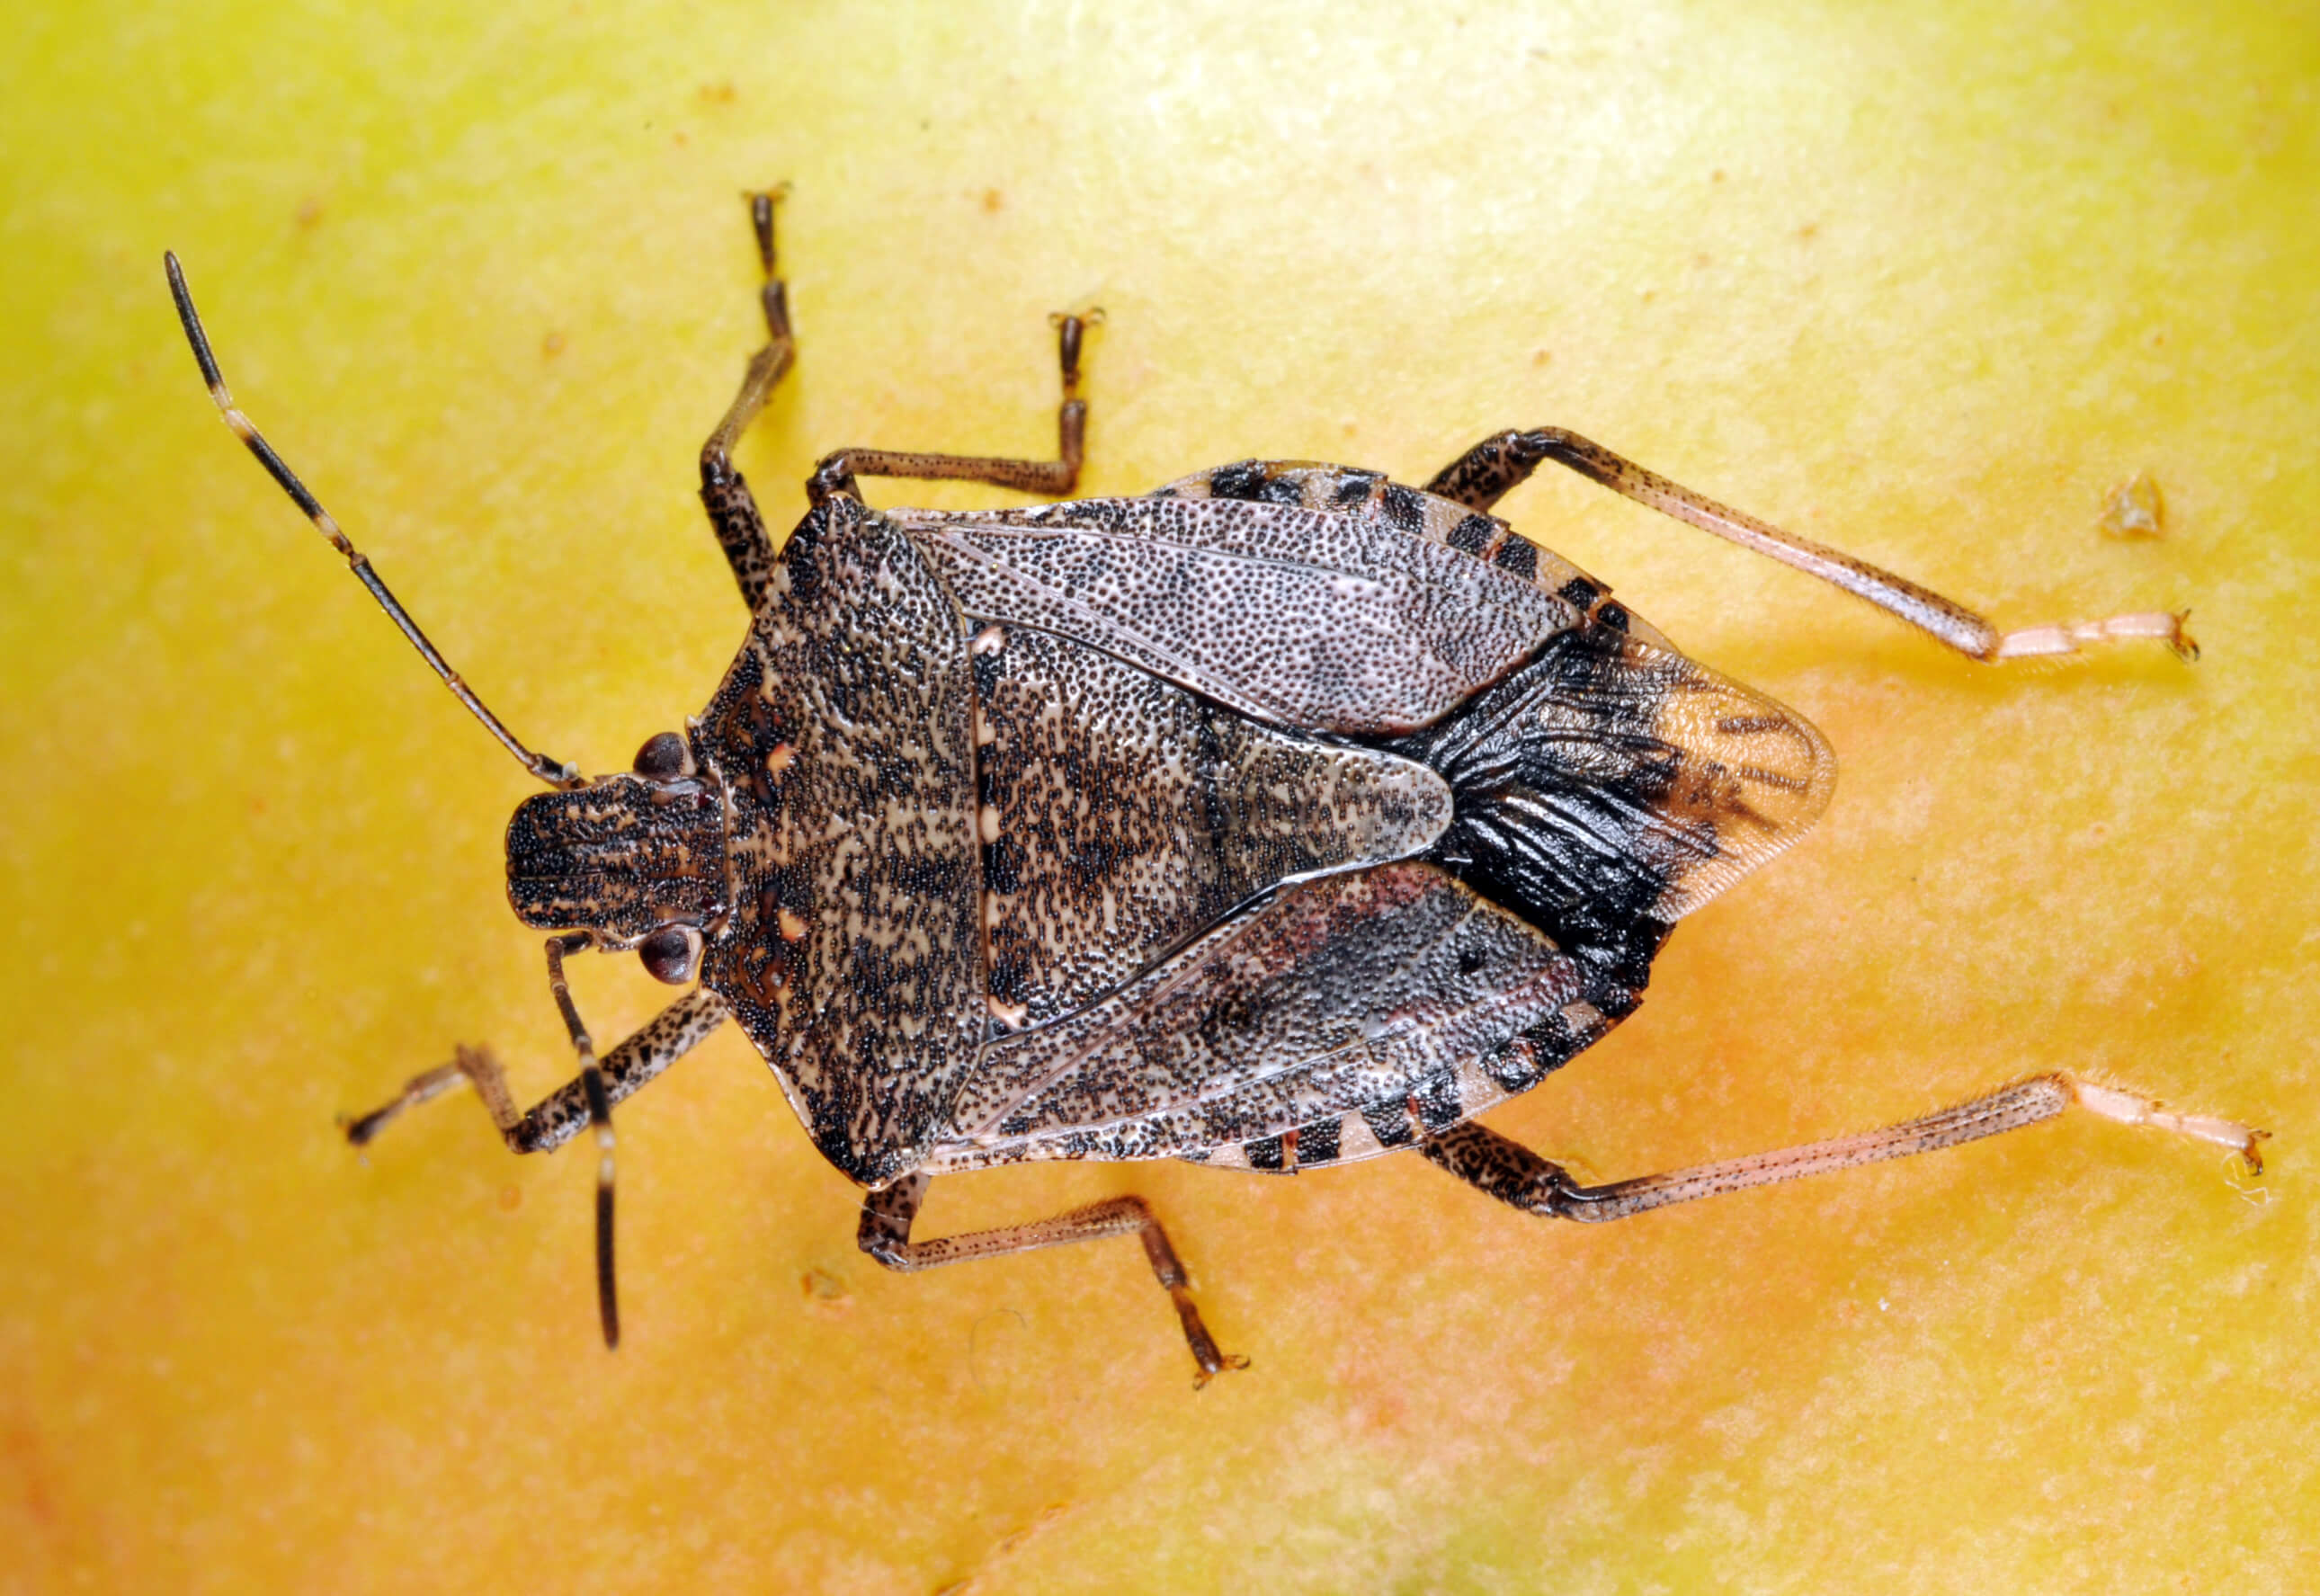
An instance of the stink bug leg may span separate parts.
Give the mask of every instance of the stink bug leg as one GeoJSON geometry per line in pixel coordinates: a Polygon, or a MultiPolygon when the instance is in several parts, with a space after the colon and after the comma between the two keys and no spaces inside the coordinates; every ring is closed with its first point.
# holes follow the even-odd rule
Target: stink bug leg
{"type": "Polygon", "coordinates": [[[1594,442],[1560,428],[1501,431],[1474,446],[1428,482],[1427,491],[1485,512],[1542,464],[1550,459],[1631,499],[1825,580],[1876,605],[1970,657],[1985,662],[2073,653],[2092,643],[2134,639],[2164,641],[2181,659],[2197,659],[2198,648],[2185,629],[2188,612],[2139,612],[2091,621],[2055,623],[2006,632],[1963,605],[1844,552],[1780,529],[1644,468],[1594,442]]]}
{"type": "Polygon", "coordinates": [[[1557,1165],[1472,1120],[1425,1140],[1420,1148],[1431,1161],[1476,1189],[1529,1213],[1584,1221],[1604,1222],[1682,1202],[1948,1147],[2040,1123],[2076,1106],[2120,1123],[2146,1124],[2237,1151],[2251,1173],[2261,1174],[2261,1144],[2270,1133],[2215,1117],[2178,1113],[2134,1094],[2053,1074],[2029,1079],[1912,1120],[1874,1131],[1595,1186],[1579,1184],[1557,1165]]]}
{"type": "Polygon", "coordinates": [[[618,1310],[612,1257],[612,1171],[610,1109],[649,1083],[725,1022],[730,1012],[722,1000],[704,987],[686,993],[600,1060],[571,1001],[562,969],[562,955],[572,939],[561,938],[548,943],[551,984],[583,1065],[576,1077],[528,1110],[519,1110],[499,1062],[482,1048],[459,1047],[453,1061],[412,1078],[395,1098],[368,1113],[342,1122],[349,1142],[365,1146],[405,1109],[440,1095],[464,1080],[472,1084],[508,1147],[518,1154],[551,1151],[593,1126],[599,1144],[597,1252],[600,1315],[607,1346],[618,1345],[618,1310]]]}
{"type": "Polygon", "coordinates": [[[809,483],[809,495],[817,505],[834,494],[858,498],[857,476],[926,480],[970,480],[1044,495],[1071,493],[1083,462],[1087,403],[1078,395],[1081,352],[1086,330],[1104,320],[1101,309],[1092,309],[1083,315],[1061,312],[1049,319],[1057,332],[1063,396],[1058,411],[1058,458],[1052,461],[1035,461],[999,457],[973,457],[861,448],[842,449],[823,458],[809,483]]]}
{"type": "Polygon", "coordinates": [[[748,195],[763,273],[759,301],[767,328],[767,343],[752,357],[734,402],[701,451],[701,497],[751,613],[764,603],[775,563],[772,544],[750,489],[730,458],[733,446],[794,361],[794,340],[789,319],[785,283],[778,274],[775,231],[776,205],[787,192],[787,184],[748,195]]]}
{"type": "Polygon", "coordinates": [[[997,1257],[1072,1243],[1133,1234],[1139,1235],[1157,1281],[1169,1292],[1199,1372],[1195,1386],[1204,1386],[1219,1373],[1247,1367],[1247,1358],[1221,1352],[1203,1321],[1189,1291],[1189,1278],[1162,1226],[1143,1197],[1128,1195],[1096,1203],[1042,1220],[939,1238],[911,1240],[909,1234],[931,1178],[919,1173],[866,1196],[856,1238],[862,1250],[889,1269],[911,1273],[967,1259],[997,1257]]]}

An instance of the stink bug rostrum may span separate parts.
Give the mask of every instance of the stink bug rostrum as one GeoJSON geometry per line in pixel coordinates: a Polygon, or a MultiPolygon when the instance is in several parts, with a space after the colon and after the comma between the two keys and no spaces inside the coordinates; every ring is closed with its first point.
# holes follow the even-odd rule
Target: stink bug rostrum
{"type": "Polygon", "coordinates": [[[1578,569],[1512,532],[1491,508],[1545,461],[1826,580],[1984,662],[2146,639],[2194,657],[2180,615],[2149,612],[2008,632],[1923,587],[1718,504],[1559,429],[1502,432],[1482,441],[1417,489],[1352,467],[1247,460],[1183,478],[1144,496],[968,512],[870,508],[859,477],[961,478],[1059,496],[1077,482],[1088,407],[1077,393],[1083,318],[1059,316],[1059,455],[1044,462],[845,449],[819,463],[807,516],[777,555],[730,451],[794,356],[769,194],[751,195],[768,337],[701,454],[702,497],[750,614],[742,649],[701,715],[645,741],[630,772],[591,778],[524,747],[450,669],[341,530],[231,402],[173,257],[168,273],[186,333],[222,413],[454,693],[549,791],[521,802],[506,832],[510,901],[546,941],[549,984],[580,1065],[575,1080],[525,1111],[488,1053],[466,1048],[346,1129],[361,1144],[406,1107],[470,1081],[512,1149],[544,1152],[589,1130],[599,1146],[598,1268],[604,1338],[616,1345],[611,1111],[730,1019],[749,1034],[825,1157],[865,1188],[859,1246],[899,1271],[1135,1232],[1176,1308],[1202,1380],[1227,1367],[1157,1217],[1132,1195],[1001,1230],[914,1240],[911,1223],[933,1176],[1023,1160],[1181,1158],[1228,1169],[1287,1172],[1407,1148],[1531,1214],[1591,1220],[1962,1143],[2080,1108],[2255,1152],[2263,1132],[2051,1073],[1885,1130],[1592,1187],[1475,1122],[1478,1112],[1536,1084],[1634,1011],[1672,924],[1799,838],[1829,801],[1835,760],[1821,735],[1798,714],[1690,659],[1578,569]],[[628,951],[685,994],[601,1058],[569,993],[564,961],[580,950],[628,951]]]}

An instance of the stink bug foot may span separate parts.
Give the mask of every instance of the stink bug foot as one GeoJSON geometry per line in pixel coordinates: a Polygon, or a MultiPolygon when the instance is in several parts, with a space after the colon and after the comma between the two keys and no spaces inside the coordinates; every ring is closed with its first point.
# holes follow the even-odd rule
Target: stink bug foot
{"type": "Polygon", "coordinates": [[[807,484],[812,508],[778,554],[732,450],[797,353],[775,240],[778,189],[749,195],[766,337],[699,458],[702,502],[749,614],[742,647],[702,713],[646,741],[627,772],[591,778],[521,744],[456,673],[229,395],[174,256],[167,274],[188,341],[221,413],[457,697],[547,790],[519,804],[505,834],[510,904],[546,941],[548,983],[578,1067],[564,1087],[522,1110],[488,1053],[467,1048],[345,1129],[362,1145],[407,1108],[469,1082],[511,1149],[545,1152],[589,1130],[598,1147],[597,1266],[604,1340],[616,1344],[612,1110],[730,1019],[750,1037],[825,1158],[865,1189],[858,1243],[897,1271],[1134,1233],[1172,1301],[1202,1382],[1243,1362],[1219,1350],[1160,1220],[1134,1195],[998,1230],[913,1241],[912,1223],[932,1177],[1032,1159],[1183,1159],[1220,1169],[1287,1173],[1413,1148],[1479,1189],[1532,1212],[1592,1220],[1946,1147],[2047,1120],[2070,1106],[2233,1147],[2256,1169],[2261,1131],[2060,1075],[2044,1075],[1886,1130],[1593,1187],[1478,1125],[1474,1116],[1542,1081],[1636,1010],[1673,924],[1799,840],[1829,802],[1835,757],[1804,717],[1689,658],[1590,576],[1514,532],[1491,507],[1547,460],[1831,583],[1986,662],[2143,639],[2194,656],[2180,615],[2154,611],[2011,632],[1904,578],[1719,504],[1560,428],[1494,434],[1417,488],[1346,465],[1246,460],[1186,476],[1144,495],[971,512],[872,508],[861,477],[970,479],[1044,494],[1073,490],[1085,454],[1082,346],[1095,313],[1055,318],[1062,392],[1051,461],[847,448],[824,456],[807,484]],[[634,951],[655,978],[692,990],[600,1059],[566,979],[566,957],[634,951]]]}
{"type": "Polygon", "coordinates": [[[1839,550],[1790,532],[1659,476],[1581,436],[1558,428],[1500,431],[1477,444],[1429,481],[1427,491],[1485,512],[1546,461],[1553,461],[1639,503],[1821,578],[1876,605],[1968,657],[1985,662],[2075,653],[2090,645],[2122,640],[2161,640],[2186,662],[2198,658],[2198,648],[2185,629],[2189,612],[2142,612],[2090,621],[2055,623],[2006,632],[1962,604],[1839,550]]]}
{"type": "Polygon", "coordinates": [[[1247,1367],[1247,1358],[1220,1352],[1191,1296],[1188,1277],[1161,1223],[1142,1197],[1128,1195],[1095,1203],[1043,1220],[945,1238],[911,1241],[910,1230],[931,1180],[925,1174],[914,1174],[865,1197],[857,1234],[860,1249],[888,1268],[907,1274],[972,1258],[996,1257],[1072,1243],[1132,1234],[1139,1235],[1157,1282],[1169,1292],[1197,1368],[1196,1388],[1203,1387],[1218,1374],[1247,1367]]]}

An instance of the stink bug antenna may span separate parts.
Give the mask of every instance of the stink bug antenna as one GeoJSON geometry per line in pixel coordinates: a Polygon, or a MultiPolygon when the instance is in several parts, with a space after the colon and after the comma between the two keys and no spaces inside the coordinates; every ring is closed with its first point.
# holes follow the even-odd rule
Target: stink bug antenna
{"type": "Polygon", "coordinates": [[[579,1081],[598,1152],[595,1209],[595,1256],[601,1327],[607,1349],[617,1349],[620,1337],[614,1247],[614,1137],[611,1118],[611,1094],[591,1038],[572,999],[564,967],[565,956],[588,948],[592,939],[584,931],[549,939],[546,946],[550,987],[581,1065],[579,1081]]]}
{"type": "Polygon", "coordinates": [[[569,789],[583,784],[576,767],[529,750],[450,667],[329,513],[233,402],[207,340],[177,257],[168,251],[164,263],[175,305],[203,376],[224,422],[346,561],[355,576],[452,693],[532,775],[552,786],[569,789]]]}

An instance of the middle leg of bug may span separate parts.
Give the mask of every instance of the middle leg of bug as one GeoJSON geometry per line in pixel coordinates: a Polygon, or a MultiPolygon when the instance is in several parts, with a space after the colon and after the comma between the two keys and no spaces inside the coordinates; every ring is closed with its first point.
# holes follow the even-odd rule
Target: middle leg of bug
{"type": "Polygon", "coordinates": [[[932,1177],[920,1173],[865,1196],[857,1238],[860,1248],[887,1268],[911,1273],[972,1258],[990,1258],[1071,1243],[1132,1234],[1139,1236],[1156,1279],[1170,1295],[1199,1371],[1195,1384],[1204,1385],[1218,1373],[1246,1367],[1247,1359],[1220,1352],[1190,1295],[1188,1277],[1162,1226],[1143,1198],[1131,1195],[1109,1200],[1043,1220],[950,1237],[913,1241],[909,1234],[932,1177]]]}
{"type": "Polygon", "coordinates": [[[1087,404],[1078,394],[1081,353],[1086,330],[1102,320],[1100,309],[1084,314],[1059,313],[1050,318],[1057,334],[1063,397],[1057,412],[1058,457],[1047,461],[856,448],[840,449],[821,459],[808,485],[810,497],[818,504],[835,494],[858,499],[857,476],[927,480],[973,480],[1035,494],[1063,494],[1074,490],[1083,461],[1087,404]]]}
{"type": "Polygon", "coordinates": [[[2148,1125],[2233,1148],[2257,1174],[2261,1170],[2259,1145],[2270,1133],[2214,1117],[2177,1113],[2134,1094],[2055,1074],[2037,1076],[1905,1123],[1862,1134],[1594,1186],[1576,1183],[1562,1167],[1472,1120],[1424,1140],[1419,1149],[1437,1165],[1485,1193],[1531,1213],[1586,1221],[1605,1221],[1677,1203],[1959,1145],[2038,1123],[2076,1106],[2118,1122],[2148,1125]]]}
{"type": "MultiPolygon", "coordinates": [[[[768,340],[751,358],[736,397],[701,451],[701,497],[751,613],[762,605],[775,562],[772,542],[750,488],[731,460],[731,449],[794,361],[795,341],[788,313],[785,281],[779,276],[775,229],[776,207],[788,186],[748,195],[764,277],[760,296],[768,340]]],[[[1060,494],[1073,490],[1083,461],[1088,405],[1078,394],[1081,358],[1086,330],[1102,320],[1100,311],[1054,316],[1064,395],[1057,413],[1058,456],[1050,461],[851,448],[825,456],[808,482],[810,497],[818,503],[835,494],[858,498],[857,476],[973,480],[1038,494],[1060,494]]]]}
{"type": "Polygon", "coordinates": [[[2089,621],[2058,623],[2005,632],[1975,612],[1910,581],[1823,544],[1789,532],[1657,475],[1575,433],[1554,428],[1502,431],[1479,442],[1427,483],[1426,491],[1484,512],[1549,460],[1639,503],[1818,577],[1866,600],[1962,653],[1982,661],[2074,653],[2089,644],[2131,639],[2161,640],[2187,661],[2198,656],[2181,613],[2136,612],[2089,621]]]}

